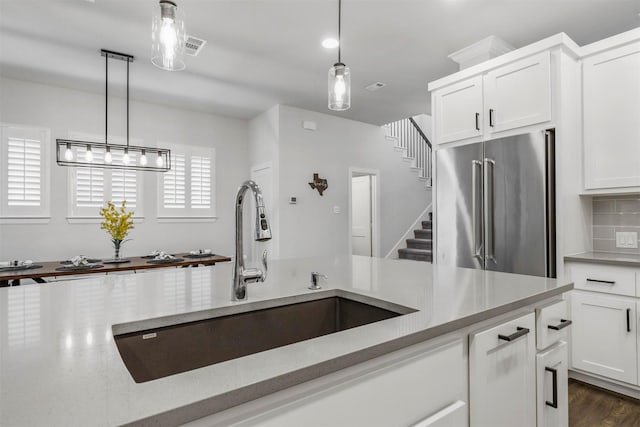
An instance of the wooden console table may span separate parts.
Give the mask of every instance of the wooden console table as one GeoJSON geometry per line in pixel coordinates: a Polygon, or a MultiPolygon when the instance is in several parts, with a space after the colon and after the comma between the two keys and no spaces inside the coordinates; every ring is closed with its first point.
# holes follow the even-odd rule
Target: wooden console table
{"type": "Polygon", "coordinates": [[[45,278],[50,277],[55,277],[91,274],[101,274],[105,273],[173,267],[184,267],[203,265],[213,265],[219,262],[227,262],[232,261],[230,257],[214,254],[206,257],[188,258],[189,253],[174,254],[177,259],[182,259],[182,261],[175,261],[158,264],[149,263],[150,259],[143,257],[127,257],[128,262],[124,263],[110,264],[96,263],[105,266],[97,269],[59,271],[55,269],[65,266],[60,261],[38,262],[32,263],[35,265],[41,265],[41,268],[34,268],[21,270],[7,271],[0,271],[0,287],[15,286],[20,284],[20,279],[31,279],[39,283],[47,283],[45,278]]]}

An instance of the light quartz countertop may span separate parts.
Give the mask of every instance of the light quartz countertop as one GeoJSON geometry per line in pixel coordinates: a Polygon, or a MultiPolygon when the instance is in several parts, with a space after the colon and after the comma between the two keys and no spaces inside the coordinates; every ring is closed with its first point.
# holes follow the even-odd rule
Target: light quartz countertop
{"type": "Polygon", "coordinates": [[[106,426],[132,423],[160,425],[177,424],[196,414],[205,415],[404,347],[444,334],[568,291],[574,286],[551,279],[439,266],[414,261],[343,256],[332,258],[312,258],[271,262],[267,282],[248,286],[249,303],[232,303],[230,297],[232,264],[224,264],[194,269],[169,269],[138,274],[101,276],[89,279],[0,289],[0,426],[106,426]],[[122,361],[113,338],[113,333],[177,323],[272,305],[274,299],[287,303],[347,292],[419,310],[409,314],[144,383],[135,383],[122,361]],[[317,271],[329,276],[321,291],[308,290],[310,271],[317,271]]]}
{"type": "Polygon", "coordinates": [[[640,255],[616,253],[598,252],[587,252],[563,257],[565,261],[603,264],[625,266],[636,267],[640,268],[640,255]]]}

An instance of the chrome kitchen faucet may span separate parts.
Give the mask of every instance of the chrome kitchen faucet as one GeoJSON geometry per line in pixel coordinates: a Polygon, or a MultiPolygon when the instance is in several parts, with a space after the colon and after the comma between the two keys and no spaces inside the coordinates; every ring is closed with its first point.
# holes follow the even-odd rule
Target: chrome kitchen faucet
{"type": "Polygon", "coordinates": [[[256,208],[255,241],[266,241],[272,238],[271,230],[266,216],[263,197],[259,186],[252,180],[244,181],[237,191],[235,210],[236,232],[236,250],[234,263],[232,301],[246,301],[247,297],[246,285],[249,283],[262,282],[266,279],[267,269],[267,250],[264,251],[262,260],[264,268],[264,272],[256,268],[245,268],[244,264],[243,243],[243,203],[245,194],[248,189],[252,190],[255,200],[256,208]]]}

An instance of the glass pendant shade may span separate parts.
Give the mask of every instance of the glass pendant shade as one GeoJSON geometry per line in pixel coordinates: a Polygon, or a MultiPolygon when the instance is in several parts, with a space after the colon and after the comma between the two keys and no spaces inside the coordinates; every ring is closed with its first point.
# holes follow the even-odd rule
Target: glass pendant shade
{"type": "Polygon", "coordinates": [[[328,109],[335,111],[344,111],[350,108],[351,95],[350,68],[339,62],[330,68],[328,78],[328,109]]]}
{"type": "Polygon", "coordinates": [[[174,2],[166,0],[160,0],[159,5],[152,19],[152,51],[151,60],[154,65],[162,69],[172,71],[177,71],[185,69],[184,52],[186,37],[186,33],[184,19],[184,15],[174,2]]]}

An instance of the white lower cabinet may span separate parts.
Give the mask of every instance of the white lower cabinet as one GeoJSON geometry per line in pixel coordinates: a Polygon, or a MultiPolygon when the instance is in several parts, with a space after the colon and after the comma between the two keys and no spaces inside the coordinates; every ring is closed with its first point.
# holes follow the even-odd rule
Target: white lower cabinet
{"type": "Polygon", "coordinates": [[[568,367],[567,344],[563,340],[548,349],[538,353],[536,357],[537,379],[537,427],[564,427],[568,426],[568,367]]]}
{"type": "Polygon", "coordinates": [[[571,296],[571,304],[573,325],[572,338],[572,366],[578,369],[627,383],[637,385],[638,379],[636,320],[636,303],[634,298],[614,296],[597,293],[574,291],[571,296]]]}
{"type": "Polygon", "coordinates": [[[260,409],[258,415],[239,420],[195,425],[274,426],[280,427],[299,426],[311,427],[344,426],[355,427],[360,426],[367,427],[378,426],[463,427],[468,426],[467,381],[467,363],[463,341],[459,339],[451,343],[420,351],[425,345],[418,345],[396,352],[402,356],[391,361],[385,356],[333,374],[327,378],[323,378],[318,392],[309,392],[308,385],[301,385],[285,391],[290,395],[298,395],[266,410],[260,409]],[[363,373],[363,365],[367,365],[371,368],[363,373]],[[332,381],[330,387],[325,383],[328,379],[332,381]]]}
{"type": "Polygon", "coordinates": [[[535,315],[531,313],[499,325],[470,335],[470,346],[469,350],[470,422],[471,426],[486,427],[536,427],[536,384],[535,315]]]}

